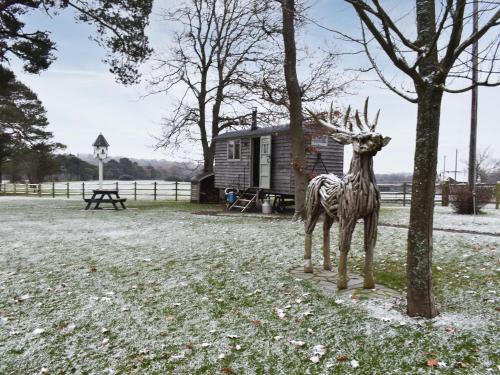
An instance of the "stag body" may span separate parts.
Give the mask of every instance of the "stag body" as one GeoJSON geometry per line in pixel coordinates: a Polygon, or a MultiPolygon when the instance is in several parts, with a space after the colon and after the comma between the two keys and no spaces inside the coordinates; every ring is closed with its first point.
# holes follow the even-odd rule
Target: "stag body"
{"type": "Polygon", "coordinates": [[[352,144],[354,151],[349,171],[342,179],[332,174],[320,175],[314,178],[309,184],[307,192],[305,229],[305,272],[313,272],[311,258],[312,234],[319,217],[324,213],[324,221],[323,225],[324,237],[323,247],[324,269],[328,270],[332,269],[329,244],[330,240],[329,235],[330,229],[334,221],[339,220],[339,247],[340,253],[337,285],[339,289],[347,289],[347,257],[351,244],[352,236],[356,223],[360,218],[364,219],[364,244],[365,256],[364,279],[364,288],[374,288],[373,269],[373,250],[375,246],[377,234],[378,215],[380,204],[380,195],[373,172],[373,156],[391,140],[387,137],[383,137],[375,131],[376,121],[370,126],[367,119],[368,98],[365,104],[365,129],[360,121],[358,113],[355,114],[356,124],[360,131],[354,134],[349,118],[349,108],[346,114],[343,128],[320,119],[313,115],[317,122],[331,130],[333,139],[343,144],[352,144]]]}

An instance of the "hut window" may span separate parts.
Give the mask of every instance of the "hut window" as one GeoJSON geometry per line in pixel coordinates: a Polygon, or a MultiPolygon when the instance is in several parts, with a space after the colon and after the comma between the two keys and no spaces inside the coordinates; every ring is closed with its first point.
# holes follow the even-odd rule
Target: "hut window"
{"type": "Polygon", "coordinates": [[[228,141],[228,143],[227,156],[228,160],[240,160],[241,156],[241,141],[239,140],[230,140],[232,141],[228,141]]]}
{"type": "Polygon", "coordinates": [[[316,136],[312,138],[311,143],[312,146],[317,146],[324,147],[328,146],[328,135],[323,135],[321,136],[316,136]]]}

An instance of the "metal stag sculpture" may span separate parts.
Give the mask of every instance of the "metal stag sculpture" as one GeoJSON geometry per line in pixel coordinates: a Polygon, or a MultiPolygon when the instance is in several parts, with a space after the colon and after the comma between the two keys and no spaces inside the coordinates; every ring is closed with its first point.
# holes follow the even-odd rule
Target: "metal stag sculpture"
{"type": "Polygon", "coordinates": [[[333,174],[325,174],[317,176],[309,182],[306,198],[305,245],[305,272],[313,272],[311,257],[312,235],[316,224],[321,214],[325,213],[323,228],[324,233],[323,246],[324,270],[332,270],[329,243],[330,238],[329,231],[334,221],[339,220],[339,245],[340,253],[337,286],[339,290],[347,288],[348,279],[347,274],[347,256],[350,249],[352,236],[357,220],[364,218],[364,246],[365,254],[364,277],[364,288],[374,289],[373,266],[373,251],[376,241],[380,195],[376,182],[373,170],[373,156],[390,142],[390,137],[384,137],[375,131],[380,111],[377,114],[373,124],[369,123],[367,114],[368,102],[368,97],[365,103],[363,125],[357,110],[354,116],[355,125],[360,130],[354,133],[349,107],[345,115],[342,126],[333,121],[333,110],[330,111],[329,122],[312,113],[311,114],[316,122],[329,130],[333,139],[344,145],[353,144],[353,154],[348,174],[341,178],[333,174]]]}

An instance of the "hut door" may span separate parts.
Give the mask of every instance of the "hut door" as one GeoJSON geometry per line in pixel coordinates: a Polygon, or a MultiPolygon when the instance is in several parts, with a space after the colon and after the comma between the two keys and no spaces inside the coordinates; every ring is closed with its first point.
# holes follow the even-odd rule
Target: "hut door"
{"type": "Polygon", "coordinates": [[[259,187],[265,189],[271,189],[271,136],[260,136],[260,152],[259,175],[259,187]]]}

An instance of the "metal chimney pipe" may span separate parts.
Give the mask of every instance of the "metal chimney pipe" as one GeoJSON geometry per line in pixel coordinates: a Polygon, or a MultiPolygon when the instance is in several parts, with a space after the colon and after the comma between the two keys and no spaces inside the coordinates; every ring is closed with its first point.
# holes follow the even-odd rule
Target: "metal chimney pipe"
{"type": "Polygon", "coordinates": [[[258,108],[254,107],[252,109],[252,118],[251,129],[252,131],[257,129],[257,109],[258,108]]]}

